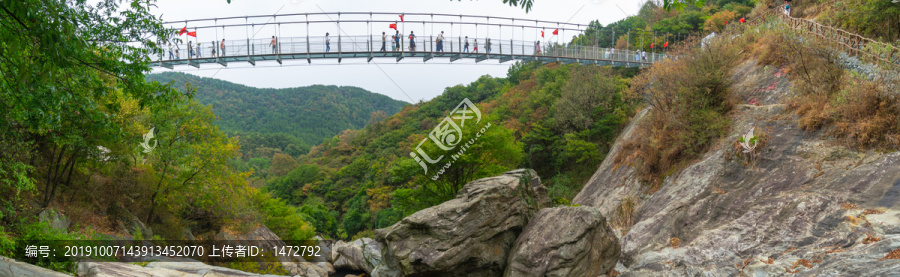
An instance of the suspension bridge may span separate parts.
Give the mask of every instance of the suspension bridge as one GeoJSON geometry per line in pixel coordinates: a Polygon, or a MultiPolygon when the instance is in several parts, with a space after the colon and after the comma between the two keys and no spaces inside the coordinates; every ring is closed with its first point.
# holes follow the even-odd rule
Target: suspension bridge
{"type": "MultiPolygon", "coordinates": [[[[351,12],[286,14],[197,19],[165,22],[166,26],[180,31],[178,36],[161,41],[164,51],[151,57],[154,66],[173,69],[177,66],[213,66],[224,67],[236,63],[248,63],[255,66],[257,62],[272,61],[282,64],[285,60],[305,60],[309,65],[320,59],[336,60],[339,64],[343,59],[365,59],[368,63],[377,58],[400,61],[406,59],[421,59],[423,63],[435,59],[449,59],[450,63],[463,59],[473,60],[477,63],[490,60],[502,62],[517,60],[527,62],[531,61],[606,65],[617,67],[645,67],[667,58],[664,52],[645,52],[628,43],[639,35],[642,46],[646,35],[647,41],[657,41],[666,36],[644,33],[619,32],[619,36],[626,35],[625,49],[616,49],[613,39],[606,45],[600,45],[600,30],[589,30],[587,25],[550,21],[473,15],[418,13],[351,12]],[[596,31],[596,43],[569,43],[567,38],[596,31]]],[[[608,30],[608,34],[610,38],[616,38],[616,30],[608,30]]]]}

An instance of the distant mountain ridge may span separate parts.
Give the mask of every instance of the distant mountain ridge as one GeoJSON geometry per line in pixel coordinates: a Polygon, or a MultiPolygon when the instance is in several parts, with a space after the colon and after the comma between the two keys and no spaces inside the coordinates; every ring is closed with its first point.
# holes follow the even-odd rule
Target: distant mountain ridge
{"type": "Polygon", "coordinates": [[[408,103],[352,86],[317,85],[302,87],[277,89],[267,88],[256,88],[221,80],[176,72],[166,72],[149,75],[147,79],[167,83],[174,80],[176,87],[183,88],[185,83],[189,83],[197,89],[194,98],[205,105],[212,105],[212,110],[219,118],[217,124],[223,130],[230,133],[252,133],[269,134],[284,133],[298,138],[302,143],[303,150],[320,143],[323,139],[330,138],[344,130],[362,128],[367,124],[373,112],[383,111],[387,117],[401,110],[408,103]]]}

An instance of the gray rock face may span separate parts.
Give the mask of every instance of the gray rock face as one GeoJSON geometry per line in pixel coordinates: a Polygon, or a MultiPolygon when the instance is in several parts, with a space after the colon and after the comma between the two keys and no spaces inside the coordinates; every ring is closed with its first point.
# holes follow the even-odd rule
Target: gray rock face
{"type": "Polygon", "coordinates": [[[26,277],[65,277],[70,275],[57,272],[47,269],[9,258],[8,257],[0,256],[0,276],[7,277],[5,276],[26,277]]]}
{"type": "Polygon", "coordinates": [[[376,230],[376,239],[383,244],[383,263],[373,272],[373,276],[502,276],[509,251],[533,214],[550,203],[546,190],[533,170],[516,170],[494,177],[479,179],[466,184],[458,193],[456,198],[430,208],[422,210],[387,228],[376,230]]]}
{"type": "Polygon", "coordinates": [[[119,222],[122,229],[125,230],[128,235],[133,237],[140,234],[140,238],[145,240],[152,239],[153,235],[152,229],[145,224],[139,219],[133,215],[128,215],[126,218],[119,222]]]}
{"type": "Polygon", "coordinates": [[[382,247],[380,243],[370,238],[362,238],[348,243],[341,241],[335,242],[332,247],[332,256],[334,260],[333,265],[335,269],[344,269],[358,271],[363,271],[371,275],[373,269],[383,261],[381,255],[382,247]]]}
{"type": "Polygon", "coordinates": [[[607,224],[605,219],[596,208],[582,206],[570,207],[546,208],[539,211],[532,219],[518,238],[510,253],[504,276],[510,277],[523,276],[598,276],[606,273],[616,265],[620,252],[620,248],[618,240],[607,224]]]}
{"type": "Polygon", "coordinates": [[[619,226],[624,233],[621,239],[623,269],[620,276],[733,276],[786,275],[790,271],[802,276],[866,276],[898,271],[898,260],[878,260],[900,245],[900,153],[859,152],[839,146],[823,137],[825,133],[810,133],[799,129],[792,113],[783,111],[791,83],[775,70],[764,70],[750,61],[735,68],[733,91],[741,100],[750,95],[762,101],[762,106],[739,105],[734,112],[731,133],[718,141],[704,154],[683,169],[667,177],[658,191],[650,193],[647,186],[640,184],[631,167],[613,163],[622,142],[634,134],[626,131],[601,166],[573,201],[577,204],[596,207],[612,222],[621,222],[618,211],[629,201],[634,208],[632,226],[619,226]],[[752,127],[768,136],[767,141],[755,149],[755,159],[749,160],[735,147],[739,137],[752,127]],[[866,244],[862,240],[869,235],[881,238],[878,242],[866,244]],[[883,214],[866,214],[865,209],[882,209],[883,214]],[[669,242],[676,237],[682,242],[676,248],[669,242]],[[771,85],[775,90],[758,92],[771,85]]]}
{"type": "Polygon", "coordinates": [[[56,229],[62,231],[66,231],[70,225],[70,221],[62,214],[55,210],[51,209],[43,209],[39,214],[39,220],[42,222],[47,222],[51,228],[56,229]]]}

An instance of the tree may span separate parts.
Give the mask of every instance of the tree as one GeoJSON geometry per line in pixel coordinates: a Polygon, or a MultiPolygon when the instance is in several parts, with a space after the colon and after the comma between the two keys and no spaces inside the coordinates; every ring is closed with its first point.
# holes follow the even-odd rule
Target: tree
{"type": "MultiPolygon", "coordinates": [[[[503,0],[503,3],[508,4],[513,7],[518,6],[526,10],[526,13],[530,11],[533,5],[534,0],[503,0]]],[[[461,1],[463,0],[458,0],[461,1]]]]}
{"type": "Polygon", "coordinates": [[[677,10],[681,10],[690,5],[696,6],[697,7],[701,7],[705,4],[706,0],[663,0],[663,6],[667,11],[671,11],[673,9],[677,10]]]}
{"type": "Polygon", "coordinates": [[[243,178],[250,174],[236,174],[230,168],[229,159],[236,157],[239,146],[236,139],[225,136],[214,124],[215,116],[208,107],[192,101],[182,101],[173,107],[153,113],[151,121],[157,131],[158,146],[148,156],[154,183],[150,188],[148,215],[146,222],[151,224],[160,205],[177,209],[189,203],[194,203],[200,206],[210,206],[219,204],[223,198],[227,198],[229,192],[235,192],[245,183],[243,178]]]}
{"type": "MultiPolygon", "coordinates": [[[[40,203],[45,207],[52,201],[59,187],[70,183],[79,163],[86,157],[97,153],[98,145],[120,139],[124,135],[113,122],[114,115],[119,108],[118,103],[102,100],[110,93],[121,91],[137,100],[142,106],[168,102],[181,94],[168,86],[146,82],[143,74],[150,71],[148,54],[159,52],[158,42],[174,34],[173,30],[166,29],[148,9],[153,3],[146,1],[135,1],[119,7],[119,1],[105,0],[90,6],[84,1],[50,1],[24,0],[0,2],[0,100],[0,133],[10,133],[16,140],[0,140],[11,159],[0,163],[0,174],[15,177],[43,178],[44,196],[40,203]]],[[[21,178],[15,178],[18,188],[28,188],[31,181],[21,178]]]]}
{"type": "Polygon", "coordinates": [[[272,159],[272,164],[270,168],[270,172],[275,176],[283,176],[287,174],[299,166],[299,164],[290,156],[283,154],[279,153],[275,153],[272,159]]]}
{"type": "MultiPolygon", "coordinates": [[[[410,182],[414,190],[392,195],[403,199],[399,199],[404,213],[420,208],[436,205],[455,197],[457,192],[467,183],[476,179],[496,175],[514,168],[519,165],[523,158],[521,143],[517,142],[513,131],[496,124],[496,116],[487,116],[481,120],[488,123],[481,125],[469,123],[462,127],[463,141],[456,148],[445,153],[445,158],[425,174],[416,162],[404,162],[399,164],[400,168],[393,170],[397,172],[406,172],[413,171],[419,173],[410,182]],[[461,145],[471,140],[475,143],[465,148],[461,145]],[[451,165],[443,169],[437,168],[451,161],[451,165]],[[438,178],[434,178],[439,169],[444,171],[438,178]]],[[[440,149],[432,144],[425,144],[433,146],[422,147],[428,153],[439,153],[440,149]]]]}

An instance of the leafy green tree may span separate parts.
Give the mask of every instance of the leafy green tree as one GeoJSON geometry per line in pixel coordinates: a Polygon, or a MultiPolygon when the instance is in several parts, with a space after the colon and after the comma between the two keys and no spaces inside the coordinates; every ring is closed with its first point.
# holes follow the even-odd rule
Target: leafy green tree
{"type": "Polygon", "coordinates": [[[209,108],[192,101],[183,101],[168,109],[158,111],[152,115],[151,122],[155,127],[158,145],[147,157],[154,183],[150,188],[148,215],[146,219],[148,223],[154,222],[154,216],[159,206],[174,207],[195,201],[202,201],[201,206],[209,206],[219,203],[222,198],[227,198],[228,194],[222,195],[221,192],[232,192],[243,183],[242,177],[231,171],[228,160],[236,155],[239,147],[235,139],[226,137],[214,124],[215,117],[209,108]]]}
{"type": "Polygon", "coordinates": [[[283,154],[279,153],[275,153],[272,159],[272,164],[270,168],[270,173],[276,176],[283,176],[287,174],[299,166],[299,164],[290,156],[283,154]]]}
{"type": "Polygon", "coordinates": [[[37,176],[43,176],[43,198],[40,202],[44,207],[53,200],[59,187],[69,185],[80,162],[89,156],[97,154],[97,146],[120,139],[124,135],[112,122],[118,108],[117,104],[101,100],[106,95],[119,90],[138,100],[141,105],[167,102],[180,94],[176,91],[162,84],[145,82],[143,73],[150,71],[148,54],[159,51],[158,44],[160,40],[174,34],[173,30],[166,29],[148,9],[153,3],[146,1],[136,1],[120,6],[120,1],[105,0],[88,5],[85,1],[25,1],[0,1],[0,94],[0,128],[6,139],[0,139],[0,148],[10,150],[6,154],[9,158],[0,163],[0,173],[5,180],[16,180],[3,183],[16,191],[29,190],[37,176]]]}
{"type": "Polygon", "coordinates": [[[269,190],[276,196],[286,200],[293,204],[298,205],[304,201],[306,192],[304,191],[304,187],[315,182],[320,179],[319,170],[317,165],[303,164],[284,176],[273,180],[269,185],[269,190]]]}

